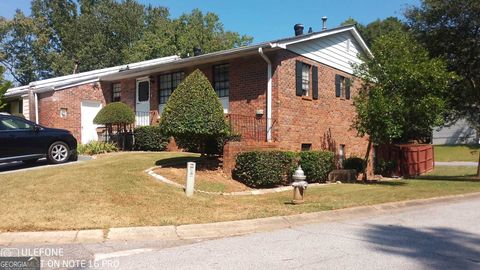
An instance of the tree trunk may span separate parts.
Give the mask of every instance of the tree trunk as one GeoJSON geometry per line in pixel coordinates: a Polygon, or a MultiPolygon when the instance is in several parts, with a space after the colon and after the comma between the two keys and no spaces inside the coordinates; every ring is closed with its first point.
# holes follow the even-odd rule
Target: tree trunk
{"type": "Polygon", "coordinates": [[[368,179],[367,174],[367,170],[368,164],[370,153],[372,142],[369,138],[366,154],[364,159],[364,163],[363,174],[363,180],[365,183],[368,179]]]}

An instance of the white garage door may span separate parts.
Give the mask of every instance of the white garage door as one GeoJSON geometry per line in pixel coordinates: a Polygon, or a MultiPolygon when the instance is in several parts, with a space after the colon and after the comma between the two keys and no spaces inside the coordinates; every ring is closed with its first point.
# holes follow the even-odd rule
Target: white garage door
{"type": "Polygon", "coordinates": [[[102,103],[98,101],[81,101],[81,139],[82,145],[92,141],[98,140],[98,135],[96,130],[97,126],[93,122],[93,120],[102,107],[102,103]]]}

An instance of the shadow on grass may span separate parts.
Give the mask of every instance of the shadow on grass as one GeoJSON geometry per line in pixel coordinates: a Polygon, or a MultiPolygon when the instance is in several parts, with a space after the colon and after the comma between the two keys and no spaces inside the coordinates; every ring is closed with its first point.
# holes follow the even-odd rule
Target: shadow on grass
{"type": "Polygon", "coordinates": [[[204,171],[205,170],[217,170],[220,166],[220,161],[218,158],[204,157],[172,157],[174,158],[169,158],[158,160],[155,163],[156,166],[160,166],[164,168],[186,168],[188,162],[196,162],[196,170],[204,171]]]}
{"type": "Polygon", "coordinates": [[[403,186],[407,184],[406,182],[398,181],[379,181],[372,184],[376,185],[393,186],[403,186]]]}
{"type": "Polygon", "coordinates": [[[442,227],[434,227],[418,229],[395,225],[371,225],[364,231],[364,236],[370,244],[373,251],[411,259],[421,264],[427,269],[479,269],[480,261],[480,236],[475,234],[454,229],[442,227]]]}

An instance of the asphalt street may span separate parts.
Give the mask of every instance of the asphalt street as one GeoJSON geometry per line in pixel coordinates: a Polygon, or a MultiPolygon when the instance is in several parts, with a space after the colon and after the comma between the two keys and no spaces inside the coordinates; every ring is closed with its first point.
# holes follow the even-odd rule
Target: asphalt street
{"type": "Polygon", "coordinates": [[[131,253],[113,253],[104,257],[97,257],[97,261],[117,259],[117,265],[109,269],[464,269],[480,269],[480,199],[472,199],[468,201],[421,207],[399,213],[351,219],[340,222],[331,222],[238,237],[220,239],[156,250],[143,249],[131,250],[131,253]]]}
{"type": "Polygon", "coordinates": [[[465,199],[454,202],[445,202],[394,210],[390,212],[380,211],[373,215],[357,215],[353,218],[348,216],[334,221],[325,221],[321,223],[235,237],[211,240],[174,240],[110,241],[88,244],[52,244],[18,245],[0,246],[0,256],[41,256],[42,269],[246,269],[458,269],[480,269],[480,206],[480,198],[465,199]]]}

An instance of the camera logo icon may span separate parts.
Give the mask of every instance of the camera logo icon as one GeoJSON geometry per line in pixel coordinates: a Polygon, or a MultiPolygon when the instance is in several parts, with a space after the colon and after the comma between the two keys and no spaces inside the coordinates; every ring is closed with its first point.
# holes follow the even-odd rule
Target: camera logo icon
{"type": "Polygon", "coordinates": [[[0,251],[0,257],[18,257],[20,253],[19,249],[17,248],[1,248],[0,251]]]}

